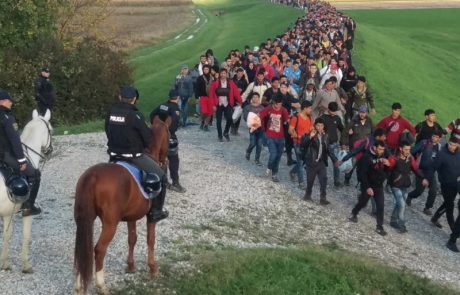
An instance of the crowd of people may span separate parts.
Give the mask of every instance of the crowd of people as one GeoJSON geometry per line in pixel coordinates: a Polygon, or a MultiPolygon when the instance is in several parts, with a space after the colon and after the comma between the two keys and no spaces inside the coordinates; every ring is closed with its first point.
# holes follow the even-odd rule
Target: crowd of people
{"type": "Polygon", "coordinates": [[[407,233],[405,209],[428,188],[428,197],[423,212],[431,217],[431,223],[440,228],[439,218],[445,213],[452,233],[447,245],[450,250],[457,252],[456,240],[460,235],[460,218],[454,219],[455,198],[460,191],[460,119],[453,120],[445,129],[436,122],[436,113],[432,108],[425,111],[425,119],[414,126],[402,116],[403,105],[399,102],[393,103],[388,115],[378,122],[371,120],[377,113],[374,97],[368,86],[366,77],[359,75],[353,64],[353,43],[355,36],[356,24],[353,19],[338,11],[327,2],[302,0],[282,0],[271,2],[305,9],[306,14],[284,33],[266,41],[255,47],[245,46],[244,50],[230,50],[223,62],[219,62],[211,48],[200,56],[198,64],[190,70],[185,64],[174,81],[173,89],[180,93],[181,111],[181,126],[186,126],[189,100],[195,94],[196,102],[196,111],[201,120],[200,128],[205,132],[211,131],[210,126],[216,125],[218,141],[224,142],[239,134],[241,120],[245,121],[249,131],[249,144],[243,157],[250,161],[255,148],[254,163],[262,167],[261,156],[264,146],[269,147],[265,175],[274,182],[279,182],[279,168],[283,153],[286,153],[289,179],[298,183],[300,189],[305,190],[304,201],[312,201],[313,185],[317,177],[320,185],[320,205],[328,205],[327,188],[329,158],[333,167],[333,181],[335,187],[349,186],[355,170],[359,187],[358,200],[349,217],[350,222],[357,222],[359,213],[371,199],[373,213],[377,220],[376,232],[383,236],[387,234],[383,227],[385,190],[393,195],[394,207],[390,223],[399,233],[407,233]],[[439,181],[444,202],[434,215],[432,211],[439,181]],[[411,190],[413,178],[412,171],[415,175],[415,188],[411,190]],[[341,171],[345,174],[342,182],[341,171]]]}

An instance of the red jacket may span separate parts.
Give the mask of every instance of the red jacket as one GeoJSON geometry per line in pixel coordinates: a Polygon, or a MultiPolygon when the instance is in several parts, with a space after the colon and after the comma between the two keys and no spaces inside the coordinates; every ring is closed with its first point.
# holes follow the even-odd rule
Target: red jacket
{"type": "Polygon", "coordinates": [[[264,66],[263,64],[258,65],[256,73],[257,73],[261,70],[259,69],[264,69],[265,71],[265,80],[271,82],[272,78],[275,76],[275,72],[273,67],[268,63],[264,66]]]}
{"type": "MultiPolygon", "coordinates": [[[[227,85],[230,89],[230,91],[228,97],[228,102],[231,108],[235,105],[235,102],[240,105],[242,104],[242,100],[240,95],[239,90],[234,82],[229,79],[227,79],[227,85]]],[[[209,92],[209,98],[211,101],[213,106],[218,106],[218,98],[216,94],[216,91],[220,84],[220,78],[212,83],[209,92]]]]}
{"type": "Polygon", "coordinates": [[[386,133],[386,143],[389,149],[394,150],[398,149],[399,147],[401,134],[407,130],[414,136],[416,135],[416,131],[414,127],[405,119],[401,116],[396,119],[394,119],[390,116],[384,118],[378,123],[376,127],[385,129],[386,133]]]}

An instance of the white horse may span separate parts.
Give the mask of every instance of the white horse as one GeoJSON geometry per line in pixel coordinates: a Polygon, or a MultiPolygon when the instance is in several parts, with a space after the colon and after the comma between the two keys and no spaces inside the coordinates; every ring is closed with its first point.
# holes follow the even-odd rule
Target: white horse
{"type": "MultiPolygon", "coordinates": [[[[41,159],[45,159],[42,150],[51,151],[51,140],[52,128],[49,122],[50,116],[49,109],[44,116],[39,116],[35,109],[32,114],[33,119],[26,125],[21,135],[21,139],[25,155],[29,160],[29,164],[33,165],[37,170],[41,159]]],[[[13,227],[13,215],[20,210],[22,203],[14,203],[11,199],[10,193],[8,191],[2,174],[0,172],[0,216],[3,217],[3,229],[4,233],[3,242],[3,246],[0,258],[1,270],[10,270],[8,259],[9,242],[11,238],[13,227]]],[[[32,273],[33,271],[29,261],[29,244],[32,221],[32,216],[23,217],[23,236],[22,251],[23,273],[32,273]]]]}

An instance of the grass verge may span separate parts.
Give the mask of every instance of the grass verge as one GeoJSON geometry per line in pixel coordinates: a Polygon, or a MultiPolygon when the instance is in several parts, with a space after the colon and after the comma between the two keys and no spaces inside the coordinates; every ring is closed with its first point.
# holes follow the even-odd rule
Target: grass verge
{"type": "Polygon", "coordinates": [[[435,284],[426,279],[415,276],[403,270],[394,269],[368,258],[338,249],[337,245],[328,245],[323,247],[311,246],[300,249],[237,249],[210,251],[191,257],[196,268],[192,270],[179,271],[167,266],[162,279],[153,281],[130,282],[122,289],[117,290],[115,294],[228,294],[376,294],[389,294],[393,295],[402,294],[438,294],[443,295],[460,294],[452,290],[435,284]]]}
{"type": "Polygon", "coordinates": [[[437,112],[439,121],[444,126],[450,121],[458,117],[460,110],[458,106],[458,93],[460,93],[460,57],[458,53],[460,49],[460,31],[456,28],[460,27],[460,9],[429,9],[425,10],[381,10],[349,11],[345,12],[354,17],[358,25],[354,52],[354,62],[357,66],[359,72],[367,76],[371,88],[375,94],[379,118],[389,113],[391,104],[397,101],[401,102],[403,106],[403,114],[414,123],[424,120],[424,110],[430,108],[437,112]]]}

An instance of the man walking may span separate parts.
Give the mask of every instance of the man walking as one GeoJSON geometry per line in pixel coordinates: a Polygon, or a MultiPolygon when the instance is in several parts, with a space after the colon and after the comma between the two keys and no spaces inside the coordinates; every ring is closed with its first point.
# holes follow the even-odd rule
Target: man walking
{"type": "Polygon", "coordinates": [[[390,166],[388,159],[384,158],[385,148],[385,143],[381,141],[376,141],[370,152],[366,153],[358,163],[358,178],[360,182],[361,195],[357,204],[353,209],[349,218],[350,221],[356,223],[358,220],[357,216],[361,210],[366,206],[370,198],[374,198],[377,210],[376,215],[377,224],[376,231],[379,235],[385,236],[388,233],[383,229],[384,209],[384,193],[383,184],[386,179],[386,167],[390,166]]]}

